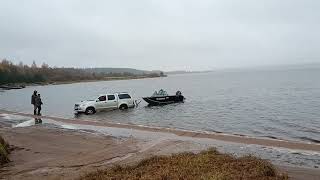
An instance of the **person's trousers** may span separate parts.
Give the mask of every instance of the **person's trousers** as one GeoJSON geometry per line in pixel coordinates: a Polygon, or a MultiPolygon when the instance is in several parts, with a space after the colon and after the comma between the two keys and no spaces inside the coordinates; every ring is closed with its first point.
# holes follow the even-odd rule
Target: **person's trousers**
{"type": "Polygon", "coordinates": [[[34,105],[34,115],[37,115],[37,107],[38,106],[34,105]]]}
{"type": "Polygon", "coordinates": [[[39,106],[37,107],[38,113],[38,115],[41,115],[41,106],[39,106]]]}
{"type": "Polygon", "coordinates": [[[34,105],[34,115],[41,115],[41,106],[38,106],[34,105]]]}

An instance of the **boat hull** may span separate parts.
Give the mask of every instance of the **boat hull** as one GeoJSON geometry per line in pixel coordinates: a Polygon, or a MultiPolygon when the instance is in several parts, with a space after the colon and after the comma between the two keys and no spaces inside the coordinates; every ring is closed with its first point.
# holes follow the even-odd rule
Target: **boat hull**
{"type": "Polygon", "coordinates": [[[145,97],[143,98],[145,102],[146,101],[150,106],[152,106],[167,105],[168,104],[184,102],[184,96],[180,95],[182,96],[172,96],[156,97],[145,97]]]}

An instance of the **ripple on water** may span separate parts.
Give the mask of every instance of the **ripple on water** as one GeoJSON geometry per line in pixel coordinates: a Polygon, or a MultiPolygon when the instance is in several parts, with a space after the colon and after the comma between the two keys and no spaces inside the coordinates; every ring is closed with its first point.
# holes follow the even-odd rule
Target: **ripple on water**
{"type": "Polygon", "coordinates": [[[319,144],[320,142],[320,140],[308,137],[296,137],[304,141],[309,141],[310,142],[319,144]]]}

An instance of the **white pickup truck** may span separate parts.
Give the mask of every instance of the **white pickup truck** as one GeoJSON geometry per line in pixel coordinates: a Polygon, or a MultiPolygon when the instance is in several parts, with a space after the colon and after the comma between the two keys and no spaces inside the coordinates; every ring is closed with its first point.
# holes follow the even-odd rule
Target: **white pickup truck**
{"type": "Polygon", "coordinates": [[[82,101],[78,103],[75,104],[74,109],[75,113],[83,113],[87,114],[87,115],[96,113],[98,111],[109,109],[126,109],[135,107],[135,102],[131,95],[128,93],[114,93],[112,94],[104,94],[99,96],[96,100],[92,100],[82,101]]]}

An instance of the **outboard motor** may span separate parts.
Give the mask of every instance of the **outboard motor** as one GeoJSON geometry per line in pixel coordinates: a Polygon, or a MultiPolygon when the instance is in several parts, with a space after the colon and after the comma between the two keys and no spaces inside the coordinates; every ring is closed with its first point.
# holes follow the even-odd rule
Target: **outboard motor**
{"type": "Polygon", "coordinates": [[[181,91],[177,91],[176,94],[176,96],[181,96],[182,95],[181,91]]]}

